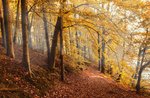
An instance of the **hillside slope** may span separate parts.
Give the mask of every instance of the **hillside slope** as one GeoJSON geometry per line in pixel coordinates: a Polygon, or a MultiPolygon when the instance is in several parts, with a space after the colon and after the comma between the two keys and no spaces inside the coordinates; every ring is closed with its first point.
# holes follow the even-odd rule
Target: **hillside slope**
{"type": "Polygon", "coordinates": [[[149,97],[139,96],[141,95],[136,95],[135,92],[131,92],[129,89],[122,86],[118,84],[110,78],[107,77],[102,74],[101,74],[95,69],[91,67],[90,67],[83,71],[76,73],[70,73],[66,74],[66,81],[64,82],[60,82],[58,77],[58,73],[50,73],[46,66],[43,65],[47,64],[45,62],[46,57],[42,54],[39,53],[32,50],[31,51],[31,55],[32,59],[31,62],[32,66],[32,70],[34,74],[34,76],[31,80],[28,76],[26,72],[21,63],[21,60],[22,50],[16,46],[15,45],[16,55],[16,59],[11,59],[5,56],[5,52],[0,43],[0,97],[17,98],[147,98],[149,97]]]}

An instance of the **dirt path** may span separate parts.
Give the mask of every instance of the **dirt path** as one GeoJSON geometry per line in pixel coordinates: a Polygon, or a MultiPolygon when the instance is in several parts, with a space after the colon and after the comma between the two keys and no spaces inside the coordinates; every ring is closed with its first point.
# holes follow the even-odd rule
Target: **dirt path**
{"type": "Polygon", "coordinates": [[[80,75],[67,75],[67,82],[62,84],[63,83],[60,83],[53,88],[48,95],[51,98],[147,98],[145,97],[144,97],[137,95],[133,92],[129,91],[129,89],[125,88],[120,85],[117,85],[117,83],[111,79],[107,77],[102,74],[101,74],[97,71],[91,68],[88,68],[88,69],[80,73],[80,75]]]}

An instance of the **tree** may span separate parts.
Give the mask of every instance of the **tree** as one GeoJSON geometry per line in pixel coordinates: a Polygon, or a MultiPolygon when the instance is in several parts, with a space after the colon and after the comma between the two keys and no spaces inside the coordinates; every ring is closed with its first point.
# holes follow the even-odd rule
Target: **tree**
{"type": "Polygon", "coordinates": [[[150,65],[150,61],[148,61],[148,62],[142,65],[138,73],[138,78],[136,86],[136,92],[139,93],[140,89],[140,84],[142,76],[142,73],[145,68],[149,65],[150,65]]]}
{"type": "Polygon", "coordinates": [[[64,39],[63,41],[63,34],[64,36],[63,32],[64,34],[63,29],[63,20],[64,16],[63,18],[64,12],[63,13],[64,9],[64,4],[66,0],[62,0],[61,3],[60,16],[60,28],[59,26],[60,32],[60,60],[61,74],[61,80],[64,81],[65,80],[64,77],[64,72],[65,68],[64,70],[63,57],[63,50],[64,44],[63,43],[64,39]]]}
{"type": "Polygon", "coordinates": [[[20,0],[18,0],[17,6],[16,17],[16,21],[15,25],[14,36],[13,41],[16,45],[17,41],[16,43],[17,39],[17,36],[19,23],[19,10],[20,4],[20,0]]]}
{"type": "Polygon", "coordinates": [[[3,6],[4,20],[4,25],[6,34],[6,38],[7,42],[6,40],[7,49],[6,47],[7,53],[6,52],[7,56],[12,57],[10,58],[14,58],[14,51],[13,47],[12,32],[12,24],[11,26],[12,21],[11,20],[10,7],[9,2],[10,4],[10,0],[2,0],[3,6]]]}
{"type": "Polygon", "coordinates": [[[101,54],[100,41],[100,36],[99,31],[97,35],[98,37],[98,70],[101,71],[101,62],[100,57],[101,59],[101,55],[100,52],[101,54]]]}
{"type": "Polygon", "coordinates": [[[64,81],[64,70],[63,57],[63,17],[61,17],[61,22],[60,26],[61,24],[60,29],[60,59],[61,73],[61,80],[64,81]]]}
{"type": "MultiPolygon", "coordinates": [[[[32,13],[31,19],[29,19],[29,11],[28,13],[27,20],[28,24],[27,28],[29,33],[28,36],[29,44],[29,48],[33,48],[32,45],[32,37],[31,30],[33,23],[34,17],[34,13],[32,13]]],[[[33,12],[35,10],[35,5],[33,8],[33,12]]]]}
{"type": "Polygon", "coordinates": [[[43,20],[44,24],[45,36],[46,42],[47,52],[48,62],[49,66],[51,64],[50,61],[50,43],[49,38],[48,27],[48,23],[46,18],[44,4],[43,6],[43,20]]]}
{"type": "Polygon", "coordinates": [[[105,71],[105,41],[104,37],[105,35],[105,31],[103,27],[102,36],[102,52],[101,65],[101,72],[104,73],[105,71]]]}
{"type": "Polygon", "coordinates": [[[1,26],[2,38],[2,43],[3,47],[7,48],[6,43],[6,35],[4,25],[4,20],[2,12],[2,6],[0,4],[0,22],[1,26]]]}
{"type": "Polygon", "coordinates": [[[55,66],[55,60],[56,54],[56,50],[58,39],[58,37],[60,30],[61,17],[58,16],[57,21],[55,27],[54,34],[52,39],[52,43],[50,57],[50,69],[53,69],[55,66]]]}
{"type": "Polygon", "coordinates": [[[31,71],[30,62],[29,53],[28,38],[28,33],[27,24],[28,26],[27,21],[27,4],[26,0],[21,0],[21,7],[22,21],[22,31],[23,45],[23,64],[28,71],[31,77],[31,71]]]}
{"type": "Polygon", "coordinates": [[[149,50],[149,44],[150,46],[149,41],[150,37],[149,32],[147,27],[146,34],[144,34],[145,37],[142,43],[141,44],[140,49],[139,47],[138,59],[137,63],[136,74],[139,74],[137,75],[137,79],[136,90],[138,94],[140,91],[140,84],[142,76],[142,73],[147,66],[150,65],[150,61],[147,55],[147,51],[149,50]]]}
{"type": "MultiPolygon", "coordinates": [[[[76,39],[76,48],[78,49],[80,49],[79,40],[79,33],[76,29],[76,35],[75,33],[76,39]]],[[[76,54],[80,55],[80,50],[78,50],[78,53],[76,54]]]]}

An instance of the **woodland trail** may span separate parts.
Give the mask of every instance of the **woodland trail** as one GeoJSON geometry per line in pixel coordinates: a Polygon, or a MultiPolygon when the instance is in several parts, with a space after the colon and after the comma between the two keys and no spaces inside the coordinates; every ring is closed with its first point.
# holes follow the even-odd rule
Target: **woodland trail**
{"type": "MultiPolygon", "coordinates": [[[[123,86],[118,84],[113,80],[111,78],[107,77],[104,75],[99,73],[96,68],[90,67],[85,70],[78,73],[74,74],[71,73],[66,75],[66,81],[64,82],[56,81],[55,86],[53,87],[46,93],[45,98],[145,98],[145,97],[138,95],[135,94],[135,92],[131,92],[128,88],[124,87],[123,86]]],[[[40,66],[46,65],[46,57],[44,54],[37,52],[33,50],[30,50],[30,54],[31,62],[32,65],[42,65],[40,66]]],[[[22,52],[22,51],[21,47],[15,46],[15,50],[16,60],[21,61],[22,57],[21,58],[22,52]]]]}
{"type": "Polygon", "coordinates": [[[102,74],[101,74],[93,68],[88,68],[88,69],[84,71],[79,74],[74,75],[76,74],[67,75],[67,81],[64,83],[59,83],[59,85],[56,85],[52,90],[51,89],[49,94],[50,98],[148,98],[146,97],[140,96],[135,94],[135,92],[132,92],[127,88],[117,84],[117,83],[110,78],[105,76],[102,74]]]}

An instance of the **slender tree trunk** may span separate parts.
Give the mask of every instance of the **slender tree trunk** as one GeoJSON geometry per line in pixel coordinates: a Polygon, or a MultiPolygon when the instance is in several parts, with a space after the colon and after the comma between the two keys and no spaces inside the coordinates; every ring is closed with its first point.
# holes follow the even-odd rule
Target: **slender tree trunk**
{"type": "Polygon", "coordinates": [[[91,54],[92,47],[91,43],[87,43],[89,44],[88,47],[88,51],[87,49],[88,53],[87,56],[88,54],[88,58],[91,62],[92,58],[92,54],[91,56],[92,52],[91,54]]]}
{"type": "Polygon", "coordinates": [[[2,0],[3,6],[4,11],[3,9],[4,13],[3,11],[4,15],[4,23],[6,35],[6,38],[7,42],[6,40],[7,44],[7,50],[6,48],[7,52],[6,54],[8,54],[6,55],[12,58],[14,58],[14,51],[13,47],[12,34],[12,30],[11,23],[12,21],[11,20],[10,9],[9,4],[10,0],[2,0]]]}
{"type": "Polygon", "coordinates": [[[55,27],[54,33],[52,41],[51,51],[50,56],[50,62],[51,66],[50,64],[50,69],[53,69],[55,66],[55,60],[56,54],[56,50],[58,39],[58,37],[60,30],[61,17],[58,16],[57,21],[55,27]]]}
{"type": "Polygon", "coordinates": [[[105,55],[104,57],[105,51],[105,43],[104,38],[105,32],[103,28],[102,41],[102,52],[101,65],[101,72],[104,73],[105,71],[105,55]]]}
{"type": "Polygon", "coordinates": [[[47,50],[48,64],[50,65],[51,64],[50,61],[50,44],[48,30],[48,25],[45,13],[44,8],[43,9],[43,20],[44,24],[45,34],[46,44],[47,50]]]}
{"type": "MultiPolygon", "coordinates": [[[[150,65],[150,61],[149,59],[147,63],[144,63],[145,61],[145,58],[146,52],[148,48],[148,44],[144,44],[142,42],[141,48],[140,46],[139,51],[138,58],[136,71],[137,71],[136,73],[138,72],[138,76],[136,87],[136,92],[139,93],[140,91],[140,84],[143,70],[149,65],[150,65]],[[142,46],[144,46],[143,48],[142,50],[142,46]],[[140,65],[140,69],[139,69],[139,65],[140,65]],[[141,54],[142,56],[140,59],[141,54]],[[144,64],[143,66],[143,62],[144,64]],[[138,71],[139,70],[139,73],[138,71]]],[[[146,40],[146,43],[150,42],[149,41],[148,35],[146,35],[145,42],[146,40]]],[[[148,34],[148,27],[146,33],[147,34],[148,34]]],[[[147,60],[146,59],[146,61],[147,61],[147,60]]]]}
{"type": "Polygon", "coordinates": [[[1,26],[2,38],[2,42],[3,48],[4,46],[7,50],[6,39],[6,35],[4,25],[4,21],[2,13],[2,9],[0,9],[0,22],[1,26]]]}
{"type": "Polygon", "coordinates": [[[141,52],[141,48],[140,46],[139,50],[137,63],[135,76],[134,78],[137,79],[139,69],[140,61],[141,52]]]}
{"type": "Polygon", "coordinates": [[[101,58],[100,54],[101,56],[100,51],[100,34],[98,32],[98,59],[99,57],[98,64],[98,70],[101,71],[101,63],[100,56],[101,58]]]}
{"type": "Polygon", "coordinates": [[[87,49],[86,45],[82,48],[84,48],[84,58],[86,61],[86,53],[87,49]]]}
{"type": "Polygon", "coordinates": [[[72,55],[71,47],[73,44],[72,35],[71,34],[71,30],[72,29],[68,28],[69,34],[69,45],[70,49],[68,50],[70,50],[69,55],[72,55]]]}
{"type": "MultiPolygon", "coordinates": [[[[145,56],[146,51],[146,47],[144,47],[142,53],[142,57],[140,67],[140,69],[138,73],[138,77],[136,87],[136,91],[138,94],[140,90],[140,86],[141,78],[143,76],[141,76],[144,69],[143,65],[144,66],[143,64],[145,56]]],[[[140,51],[139,50],[139,52],[140,52],[140,51]]]]}
{"type": "Polygon", "coordinates": [[[69,51],[67,45],[67,37],[64,41],[64,51],[67,56],[69,53],[69,51]]]}
{"type": "Polygon", "coordinates": [[[63,15],[64,15],[63,11],[64,7],[64,2],[67,0],[62,0],[61,4],[60,15],[61,15],[60,18],[60,25],[59,30],[60,28],[60,59],[61,73],[61,80],[64,81],[65,80],[64,77],[64,70],[63,57],[63,50],[64,52],[63,48],[64,44],[63,43],[63,15]]]}
{"type": "Polygon", "coordinates": [[[14,37],[13,41],[16,45],[17,42],[16,42],[18,30],[19,24],[19,12],[20,0],[18,0],[17,8],[16,17],[15,29],[14,33],[14,37]]]}
{"type": "Polygon", "coordinates": [[[142,67],[139,71],[138,76],[138,78],[136,86],[136,92],[139,93],[140,89],[140,85],[142,73],[142,67]]]}
{"type": "MultiPolygon", "coordinates": [[[[34,16],[34,13],[32,13],[31,20],[30,20],[28,15],[27,18],[28,26],[27,26],[29,34],[28,33],[29,38],[28,36],[29,44],[29,48],[32,48],[32,37],[31,30],[34,16]]],[[[35,7],[34,8],[35,10],[35,7]]]]}
{"type": "MultiPolygon", "coordinates": [[[[68,28],[69,30],[68,29],[69,33],[69,37],[70,49],[70,55],[72,55],[76,52],[73,50],[71,49],[76,47],[77,49],[77,38],[75,33],[75,41],[74,39],[74,35],[71,31],[71,28],[68,28]]],[[[77,32],[76,31],[76,33],[77,33],[77,32]]]]}
{"type": "Polygon", "coordinates": [[[80,49],[79,44],[79,40],[78,35],[78,31],[76,31],[76,47],[78,50],[78,55],[80,55],[80,52],[79,47],[80,49]]]}
{"type": "Polygon", "coordinates": [[[22,21],[22,31],[23,45],[23,64],[28,71],[31,77],[31,74],[30,61],[29,54],[28,39],[28,33],[27,24],[28,26],[27,21],[27,4],[26,0],[21,0],[21,7],[22,21]]]}
{"type": "Polygon", "coordinates": [[[142,77],[142,73],[145,68],[149,65],[150,65],[150,60],[142,66],[139,71],[138,76],[139,74],[136,86],[136,92],[139,93],[140,91],[140,84],[142,77]]]}
{"type": "Polygon", "coordinates": [[[61,80],[64,81],[64,71],[63,58],[63,18],[61,16],[61,22],[60,26],[61,24],[60,29],[60,59],[61,73],[61,80]]]}
{"type": "Polygon", "coordinates": [[[122,57],[122,61],[124,61],[125,55],[126,43],[124,40],[123,45],[123,52],[122,57]]]}

